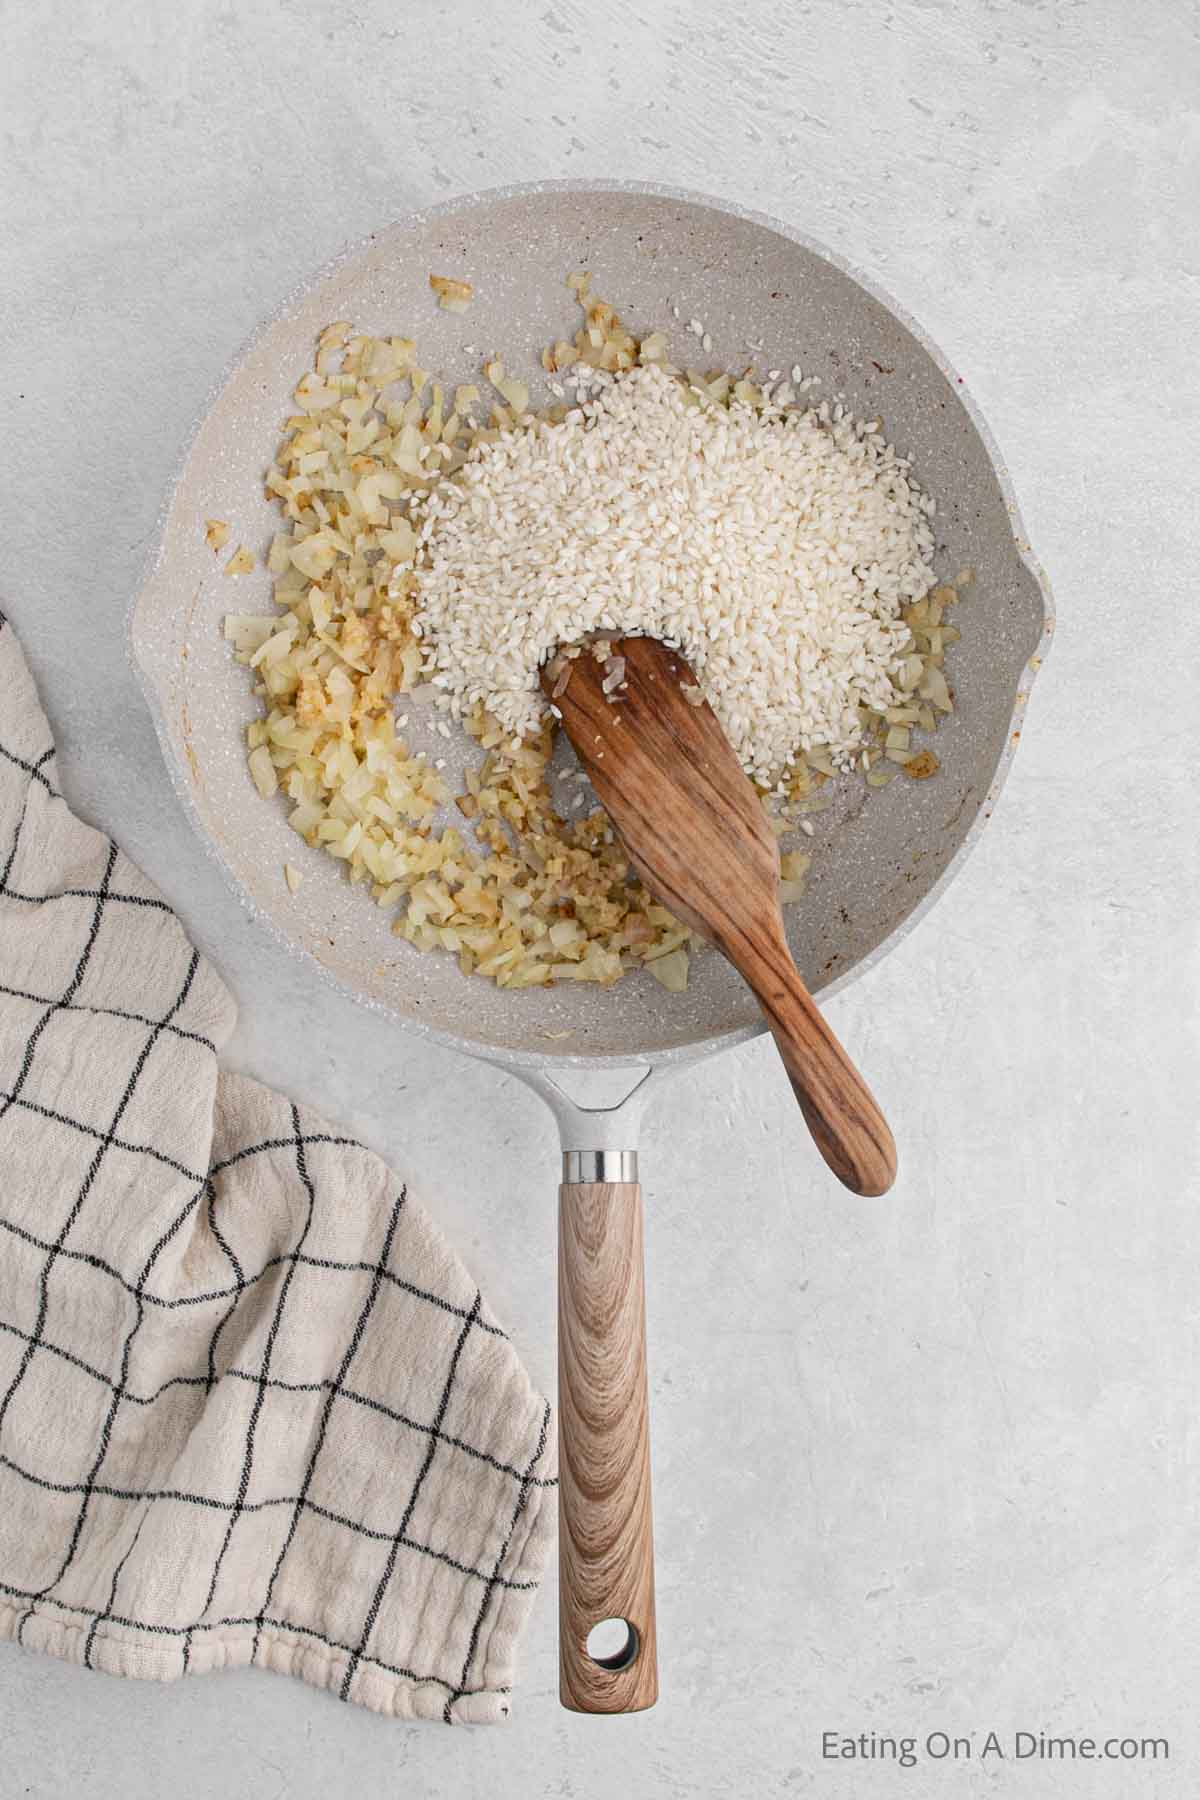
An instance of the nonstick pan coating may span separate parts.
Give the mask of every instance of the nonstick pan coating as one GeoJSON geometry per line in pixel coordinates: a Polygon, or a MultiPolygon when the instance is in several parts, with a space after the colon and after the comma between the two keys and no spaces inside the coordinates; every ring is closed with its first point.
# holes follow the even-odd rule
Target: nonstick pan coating
{"type": "MultiPolygon", "coordinates": [[[[822,376],[814,397],[839,396],[862,416],[881,415],[887,437],[912,458],[917,478],[939,500],[935,525],[943,577],[970,566],[976,577],[956,619],[964,635],[947,656],[958,709],[936,735],[941,774],[921,784],[900,780],[875,793],[846,781],[817,825],[807,896],[787,911],[791,948],[812,990],[829,993],[881,954],[932,900],[990,813],[1019,734],[1023,705],[1050,631],[1048,591],[1032,559],[997,450],[955,372],[894,306],[827,252],[773,221],[662,188],[551,183],[467,197],[410,218],[353,247],[286,301],[229,370],[189,446],[164,511],[159,555],[132,616],[132,643],[174,781],[199,829],[247,905],[292,950],[308,956],[353,997],[449,1044],[526,1066],[690,1061],[762,1030],[754,999],[717,954],[695,957],[688,993],[673,997],[642,972],[607,989],[567,984],[512,994],[460,974],[452,958],[419,953],[390,933],[389,921],[325,854],[308,850],[287,826],[283,804],[261,800],[246,771],[242,730],[257,708],[244,670],[232,663],[220,629],[226,612],[270,610],[267,572],[231,582],[203,539],[206,517],[229,519],[235,542],[264,547],[278,520],[261,486],[296,379],[309,366],[316,333],[342,317],[371,332],[415,336],[422,364],[451,383],[477,379],[481,358],[499,350],[512,370],[535,375],[544,343],[575,330],[579,314],[564,277],[583,267],[636,331],[665,328],[674,360],[711,366],[802,369],[822,376]],[[427,283],[430,272],[469,277],[477,297],[463,316],[437,310],[427,283]],[[293,898],[282,879],[285,860],[301,866],[306,880],[293,898]],[[702,355],[686,324],[700,317],[715,347],[702,355]]],[[[452,747],[420,731],[426,702],[405,700],[418,744],[446,754],[452,747]]],[[[546,398],[539,379],[531,379],[532,405],[546,398]]]]}

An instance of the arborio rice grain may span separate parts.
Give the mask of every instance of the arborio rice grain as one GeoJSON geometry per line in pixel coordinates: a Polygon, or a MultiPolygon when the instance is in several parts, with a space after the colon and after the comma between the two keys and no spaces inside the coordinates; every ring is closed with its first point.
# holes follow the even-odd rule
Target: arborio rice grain
{"type": "Polygon", "coordinates": [[[838,768],[847,768],[864,741],[861,709],[891,706],[911,634],[900,613],[933,587],[931,501],[910,481],[907,463],[868,426],[854,419],[742,404],[696,406],[681,383],[653,364],[617,378],[596,400],[571,409],[562,423],[540,423],[481,447],[455,482],[439,484],[414,508],[421,523],[417,629],[426,645],[425,671],[458,713],[478,702],[515,738],[535,733],[547,715],[537,671],[552,651],[596,631],[652,635],[683,651],[749,774],[765,785],[781,784],[798,751],[824,747],[838,768]]]}
{"type": "MultiPolygon", "coordinates": [[[[573,782],[559,804],[547,780],[553,726],[535,685],[539,659],[587,629],[656,631],[682,646],[748,767],[772,797],[779,834],[825,804],[822,786],[852,762],[872,786],[936,773],[937,756],[911,742],[953,707],[943,653],[960,635],[945,615],[969,577],[931,590],[929,503],[877,431],[827,403],[805,412],[791,404],[812,378],[764,388],[720,371],[672,370],[660,332],[638,341],[580,273],[568,279],[586,315],[579,331],[542,353],[555,405],[539,419],[528,413],[528,389],[493,356],[482,371],[500,397],[481,421],[479,386],[461,384],[450,397],[417,366],[413,340],[363,336],[343,320],[323,331],[266,483],[285,517],[268,554],[277,614],[229,616],[224,627],[238,660],[249,665],[264,711],[246,730],[250,772],[264,798],[282,792],[298,835],[342,861],[415,947],[454,953],[462,970],[517,988],[577,979],[608,984],[641,965],[672,991],[686,986],[692,935],[635,880],[604,812],[573,782]],[[453,798],[436,763],[410,751],[395,700],[430,679],[484,753],[453,798]],[[438,815],[452,797],[464,825],[442,826],[438,815]]],[[[784,848],[781,898],[801,895],[808,854],[784,848]]],[[[301,873],[289,863],[283,874],[294,893],[301,873]]]]}

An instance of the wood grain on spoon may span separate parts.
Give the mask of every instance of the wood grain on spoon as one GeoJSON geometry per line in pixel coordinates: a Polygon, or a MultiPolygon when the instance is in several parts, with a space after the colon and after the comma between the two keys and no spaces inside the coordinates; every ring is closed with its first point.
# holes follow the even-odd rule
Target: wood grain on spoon
{"type": "Polygon", "coordinates": [[[569,680],[555,661],[543,671],[542,683],[645,885],[684,922],[713,941],[752,987],[772,1031],[811,1134],[830,1168],[848,1188],[860,1194],[881,1195],[895,1179],[896,1155],[892,1135],[873,1097],[814,1004],[788,949],[780,908],[778,845],[764,808],[683,657],[650,637],[611,640],[611,657],[624,659],[624,684],[611,699],[603,690],[607,667],[587,648],[569,664],[569,680]]]}

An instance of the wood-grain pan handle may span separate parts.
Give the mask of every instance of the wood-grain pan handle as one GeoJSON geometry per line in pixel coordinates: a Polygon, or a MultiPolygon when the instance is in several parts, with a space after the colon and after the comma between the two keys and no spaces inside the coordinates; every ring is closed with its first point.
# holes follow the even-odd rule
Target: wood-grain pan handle
{"type": "Polygon", "coordinates": [[[636,1181],[577,1181],[560,1187],[558,1261],[560,1697],[565,1708],[589,1714],[620,1714],[651,1708],[658,1693],[646,1353],[641,1190],[636,1181]],[[604,1621],[624,1621],[624,1640],[594,1656],[588,1652],[588,1635],[604,1621]]]}

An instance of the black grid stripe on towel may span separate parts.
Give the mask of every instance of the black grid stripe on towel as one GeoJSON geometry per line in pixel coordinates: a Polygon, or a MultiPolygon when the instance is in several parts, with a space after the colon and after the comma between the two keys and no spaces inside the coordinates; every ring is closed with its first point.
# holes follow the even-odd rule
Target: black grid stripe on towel
{"type": "Polygon", "coordinates": [[[111,843],[72,816],[60,792],[48,730],[11,629],[0,619],[0,1635],[111,1672],[162,1679],[247,1662],[285,1671],[382,1712],[455,1721],[495,1721],[508,1713],[515,1650],[549,1547],[554,1479],[551,1417],[469,1275],[378,1157],[281,1097],[218,1068],[217,1051],[234,1025],[231,999],[163,901],[111,843]]]}

